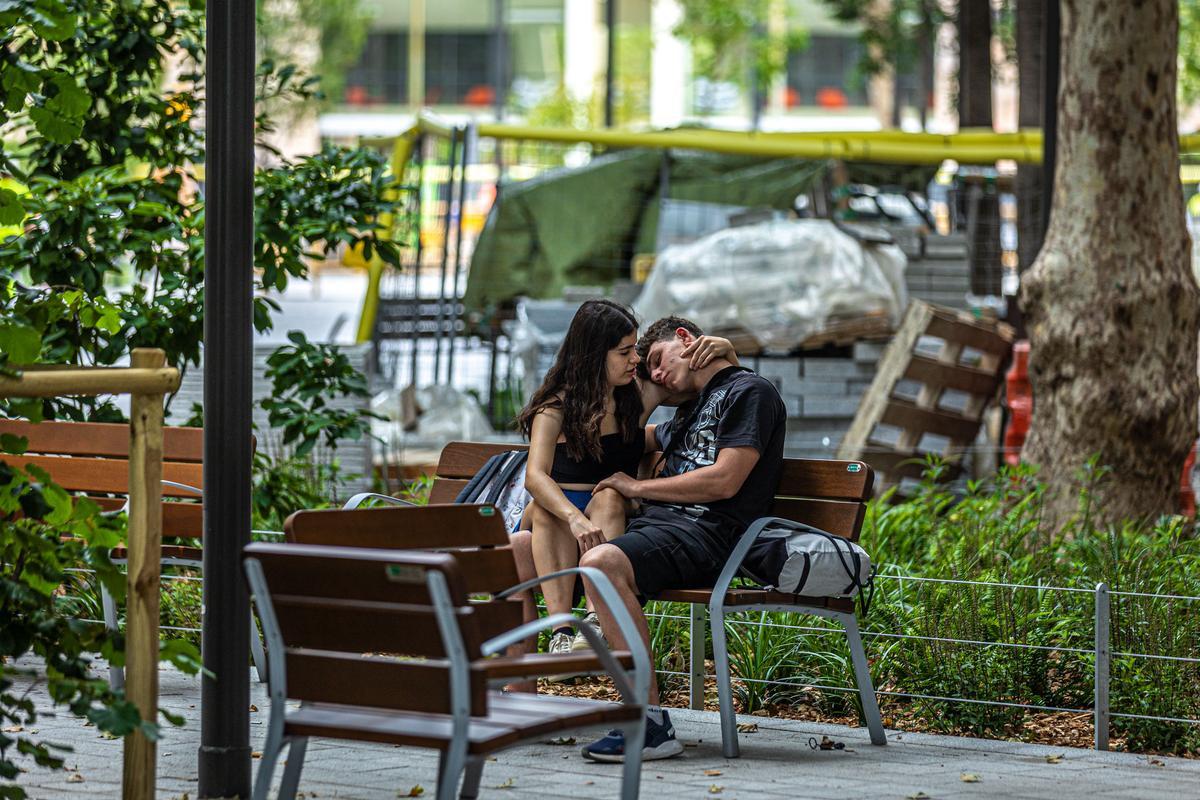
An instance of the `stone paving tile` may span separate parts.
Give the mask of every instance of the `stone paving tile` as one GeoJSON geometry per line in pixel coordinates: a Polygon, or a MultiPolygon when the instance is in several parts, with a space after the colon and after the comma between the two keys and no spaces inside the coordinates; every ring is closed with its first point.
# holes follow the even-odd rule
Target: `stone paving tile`
{"type": "MultiPolygon", "coordinates": [[[[722,756],[717,714],[673,709],[671,717],[686,748],[682,757],[645,764],[641,794],[649,800],[704,798],[724,800],[830,800],[900,798],[922,791],[930,798],[1030,798],[1034,800],[1116,800],[1120,798],[1200,798],[1200,762],[1167,758],[1157,767],[1144,756],[931,735],[890,732],[887,747],[871,746],[863,729],[754,717],[741,718],[759,725],[759,732],[741,735],[742,759],[728,760],[722,756]],[[813,751],[808,738],[823,735],[845,743],[848,751],[813,751]],[[963,783],[959,776],[966,771],[980,775],[979,783],[963,783]],[[1062,763],[1046,764],[1046,755],[1063,755],[1062,763]],[[712,785],[722,787],[719,794],[708,793],[712,785]],[[719,770],[721,775],[705,775],[704,770],[719,770]]],[[[310,743],[300,788],[306,798],[392,800],[420,784],[431,797],[436,784],[436,752],[316,739],[310,743]]],[[[528,797],[594,800],[619,796],[620,766],[591,764],[578,756],[578,747],[603,732],[593,729],[566,734],[577,738],[572,746],[554,746],[543,740],[498,754],[485,768],[480,800],[511,800],[528,797]]],[[[67,775],[30,766],[20,782],[33,798],[118,797],[122,742],[102,739],[94,730],[62,711],[38,720],[38,731],[48,739],[70,742],[77,751],[66,758],[84,778],[83,783],[67,783],[67,775]]],[[[162,673],[163,705],[185,715],[189,724],[183,729],[165,727],[160,745],[159,797],[196,800],[195,760],[199,734],[199,680],[166,670],[162,673]]],[[[251,747],[260,750],[266,730],[267,706],[263,686],[254,683],[250,700],[261,710],[251,713],[251,747]]],[[[49,708],[44,692],[35,687],[32,693],[39,708],[49,708]]]]}

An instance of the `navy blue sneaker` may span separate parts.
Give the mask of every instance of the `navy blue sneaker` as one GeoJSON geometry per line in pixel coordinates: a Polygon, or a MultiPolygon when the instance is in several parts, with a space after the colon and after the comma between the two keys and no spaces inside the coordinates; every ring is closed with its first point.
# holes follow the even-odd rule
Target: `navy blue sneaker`
{"type": "MultiPolygon", "coordinates": [[[[683,746],[676,738],[666,709],[660,711],[663,720],[661,724],[655,721],[652,714],[647,716],[645,742],[642,753],[643,761],[657,760],[673,757],[683,752],[683,746]]],[[[614,730],[599,740],[582,748],[582,757],[599,762],[624,762],[625,742],[623,732],[614,730]]]]}

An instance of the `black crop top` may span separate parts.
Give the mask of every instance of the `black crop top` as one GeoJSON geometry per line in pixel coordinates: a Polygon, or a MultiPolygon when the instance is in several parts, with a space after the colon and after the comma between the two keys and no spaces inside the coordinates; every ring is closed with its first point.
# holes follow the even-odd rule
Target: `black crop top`
{"type": "Polygon", "coordinates": [[[632,477],[636,477],[639,464],[644,452],[645,441],[640,432],[630,443],[624,440],[620,432],[601,436],[600,441],[603,457],[600,461],[587,454],[581,462],[573,460],[567,450],[565,443],[557,443],[550,477],[559,484],[594,484],[617,472],[624,472],[632,477]]]}

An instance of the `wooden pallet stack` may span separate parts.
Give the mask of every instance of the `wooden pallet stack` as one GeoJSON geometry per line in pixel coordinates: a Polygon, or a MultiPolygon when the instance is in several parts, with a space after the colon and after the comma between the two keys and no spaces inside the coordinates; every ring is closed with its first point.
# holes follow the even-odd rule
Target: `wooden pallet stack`
{"type": "Polygon", "coordinates": [[[952,466],[946,477],[954,477],[963,452],[976,440],[987,404],[995,397],[1014,338],[1014,330],[1005,323],[978,319],[968,313],[913,300],[895,337],[881,357],[873,381],[863,396],[854,419],[839,448],[836,458],[867,461],[876,471],[877,493],[897,484],[905,477],[921,477],[927,454],[936,454],[952,466]]]}

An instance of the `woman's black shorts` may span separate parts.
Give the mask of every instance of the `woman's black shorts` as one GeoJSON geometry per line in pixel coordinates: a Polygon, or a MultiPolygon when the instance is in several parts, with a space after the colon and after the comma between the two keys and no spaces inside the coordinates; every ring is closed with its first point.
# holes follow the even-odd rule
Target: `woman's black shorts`
{"type": "Polygon", "coordinates": [[[645,599],[653,599],[661,592],[674,589],[709,588],[714,584],[731,552],[741,531],[736,522],[710,512],[695,515],[675,506],[646,504],[641,515],[631,520],[625,533],[610,542],[628,557],[632,565],[639,594],[645,599]]]}

